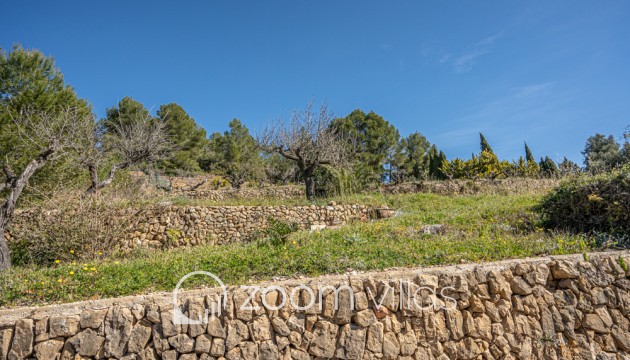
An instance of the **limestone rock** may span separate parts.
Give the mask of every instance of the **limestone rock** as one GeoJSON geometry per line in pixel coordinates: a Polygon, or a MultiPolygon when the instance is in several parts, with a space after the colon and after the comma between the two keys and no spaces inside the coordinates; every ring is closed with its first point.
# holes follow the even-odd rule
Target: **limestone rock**
{"type": "Polygon", "coordinates": [[[214,356],[221,357],[225,354],[225,340],[220,338],[214,338],[212,342],[211,350],[210,351],[210,355],[214,356]]]}
{"type": "Polygon", "coordinates": [[[551,268],[551,272],[554,279],[571,279],[579,277],[579,273],[574,265],[567,261],[560,260],[555,262],[554,263],[551,268]]]}
{"type": "Polygon", "coordinates": [[[107,314],[105,321],[105,335],[106,339],[104,347],[106,357],[114,357],[119,358],[123,357],[125,349],[130,337],[134,318],[129,308],[115,307],[107,314]]]}
{"type": "Polygon", "coordinates": [[[211,316],[208,320],[207,333],[213,337],[216,337],[224,339],[226,338],[226,334],[220,319],[219,318],[215,316],[211,316]]]}
{"type": "Polygon", "coordinates": [[[95,329],[100,329],[102,326],[106,315],[108,310],[107,309],[103,309],[99,310],[83,311],[80,317],[80,327],[83,329],[88,328],[95,329]]]}
{"type": "Polygon", "coordinates": [[[50,331],[49,338],[64,337],[69,337],[74,335],[78,333],[79,329],[80,317],[76,316],[67,317],[59,316],[53,316],[55,317],[50,317],[49,322],[50,331]]]}
{"type": "Polygon", "coordinates": [[[16,321],[14,333],[11,349],[8,355],[8,360],[18,360],[25,359],[33,353],[34,329],[34,323],[32,319],[24,319],[16,321]]]}
{"type": "Polygon", "coordinates": [[[323,358],[330,358],[334,356],[335,350],[335,345],[338,329],[336,325],[324,320],[319,320],[314,326],[314,335],[309,348],[308,352],[312,355],[323,358]]]}
{"type": "Polygon", "coordinates": [[[186,334],[179,334],[168,339],[170,345],[174,348],[180,353],[189,353],[193,351],[195,346],[195,341],[186,334]]]}
{"type": "Polygon", "coordinates": [[[60,340],[56,340],[48,340],[38,343],[34,348],[35,354],[37,359],[42,360],[55,360],[60,354],[60,352],[64,345],[64,342],[60,340]]]}
{"type": "Polygon", "coordinates": [[[139,353],[143,351],[147,344],[151,336],[152,330],[150,323],[144,321],[139,321],[133,328],[129,337],[128,350],[129,353],[139,353]]]}
{"type": "Polygon", "coordinates": [[[212,345],[212,338],[208,335],[199,335],[195,340],[195,353],[200,354],[206,353],[210,353],[210,352],[212,345]]]}
{"type": "Polygon", "coordinates": [[[101,349],[105,341],[104,337],[98,335],[95,331],[90,328],[88,328],[68,340],[78,354],[85,357],[92,357],[97,355],[101,349]]]}
{"type": "Polygon", "coordinates": [[[11,345],[13,338],[13,330],[12,328],[8,328],[6,329],[0,330],[0,360],[6,360],[8,356],[11,345]]]}

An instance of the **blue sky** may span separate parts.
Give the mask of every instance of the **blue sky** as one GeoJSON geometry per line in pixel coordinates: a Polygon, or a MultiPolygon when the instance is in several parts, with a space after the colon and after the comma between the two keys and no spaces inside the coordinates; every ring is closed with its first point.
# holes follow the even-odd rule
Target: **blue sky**
{"type": "Polygon", "coordinates": [[[90,100],[99,116],[125,96],[131,96],[154,110],[161,104],[175,102],[183,106],[209,133],[225,130],[232,117],[241,119],[255,132],[268,121],[303,107],[309,100],[326,101],[337,116],[344,116],[355,108],[375,111],[397,126],[403,135],[419,130],[450,157],[468,157],[479,149],[478,131],[483,132],[501,158],[514,159],[523,154],[523,141],[527,141],[536,156],[548,155],[557,161],[565,155],[581,163],[580,152],[588,136],[597,132],[620,135],[630,119],[630,1],[544,1],[522,2],[492,1],[393,1],[150,1],[25,1],[5,2],[0,13],[0,47],[7,49],[16,42],[54,56],[66,79],[81,96],[90,100]]]}

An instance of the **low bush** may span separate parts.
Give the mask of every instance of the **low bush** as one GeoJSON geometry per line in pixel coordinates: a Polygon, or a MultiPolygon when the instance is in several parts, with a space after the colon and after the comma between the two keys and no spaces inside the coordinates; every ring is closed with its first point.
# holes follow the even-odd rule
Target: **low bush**
{"type": "Polygon", "coordinates": [[[298,225],[294,223],[289,223],[281,221],[272,218],[268,218],[268,226],[258,231],[254,236],[258,241],[259,244],[270,244],[274,246],[284,245],[291,234],[299,230],[298,225]]]}
{"type": "Polygon", "coordinates": [[[114,186],[99,193],[87,196],[78,191],[59,194],[39,206],[24,210],[21,216],[28,220],[16,221],[9,225],[9,233],[13,236],[8,239],[13,264],[17,266],[33,264],[46,266],[58,261],[80,261],[100,258],[111,255],[119,249],[118,241],[128,229],[137,214],[129,205],[143,202],[143,195],[135,184],[124,184],[119,186],[114,186]]]}
{"type": "Polygon", "coordinates": [[[565,180],[541,201],[538,207],[545,225],[549,228],[567,230],[577,232],[589,232],[630,233],[630,166],[626,165],[624,168],[604,174],[591,176],[585,175],[570,178],[565,180]]]}

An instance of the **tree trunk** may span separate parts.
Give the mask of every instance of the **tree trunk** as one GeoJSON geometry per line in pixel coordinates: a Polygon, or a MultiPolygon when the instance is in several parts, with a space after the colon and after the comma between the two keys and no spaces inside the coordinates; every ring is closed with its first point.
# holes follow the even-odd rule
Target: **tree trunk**
{"type": "Polygon", "coordinates": [[[99,190],[107,186],[112,182],[117,171],[121,169],[125,169],[128,166],[126,162],[122,164],[117,164],[113,165],[106,179],[102,181],[99,180],[97,167],[93,164],[88,165],[88,169],[90,174],[91,184],[89,188],[86,191],[87,194],[91,194],[95,193],[99,190]]]}
{"type": "Polygon", "coordinates": [[[14,214],[17,202],[30,178],[34,174],[40,169],[46,165],[55,152],[56,148],[50,148],[45,150],[29,163],[20,175],[16,176],[9,168],[8,164],[3,165],[3,169],[7,178],[7,185],[10,190],[4,202],[0,208],[0,271],[11,267],[10,255],[8,245],[4,236],[4,232],[11,220],[14,214]]]}
{"type": "Polygon", "coordinates": [[[0,272],[11,267],[11,262],[9,250],[8,245],[4,236],[5,228],[1,226],[0,227],[0,272]]]}
{"type": "Polygon", "coordinates": [[[304,178],[306,190],[306,196],[309,201],[313,201],[315,194],[315,185],[314,183],[312,174],[308,173],[309,174],[304,174],[304,178]]]}

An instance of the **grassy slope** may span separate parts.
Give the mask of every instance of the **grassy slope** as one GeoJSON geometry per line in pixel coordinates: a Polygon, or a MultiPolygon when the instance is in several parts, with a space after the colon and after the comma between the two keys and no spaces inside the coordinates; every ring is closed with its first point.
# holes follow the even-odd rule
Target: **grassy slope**
{"type": "MultiPolygon", "coordinates": [[[[401,210],[396,218],[324,230],[318,233],[299,232],[291,235],[285,243],[277,244],[262,242],[213,247],[208,246],[159,252],[139,252],[119,258],[102,259],[86,263],[82,262],[53,264],[46,268],[15,268],[0,275],[0,306],[28,305],[111,297],[163,290],[171,291],[182,276],[192,271],[203,270],[217,274],[228,286],[278,276],[311,275],[345,272],[349,269],[361,270],[485,261],[549,254],[560,254],[581,252],[590,249],[591,238],[561,234],[547,234],[537,227],[530,208],[540,200],[540,195],[513,195],[443,196],[428,194],[409,194],[385,197],[377,196],[361,196],[351,200],[363,203],[385,203],[401,210]],[[423,235],[420,230],[425,224],[446,224],[446,232],[438,235],[423,235]]],[[[191,278],[186,287],[199,286],[191,278]]]]}

